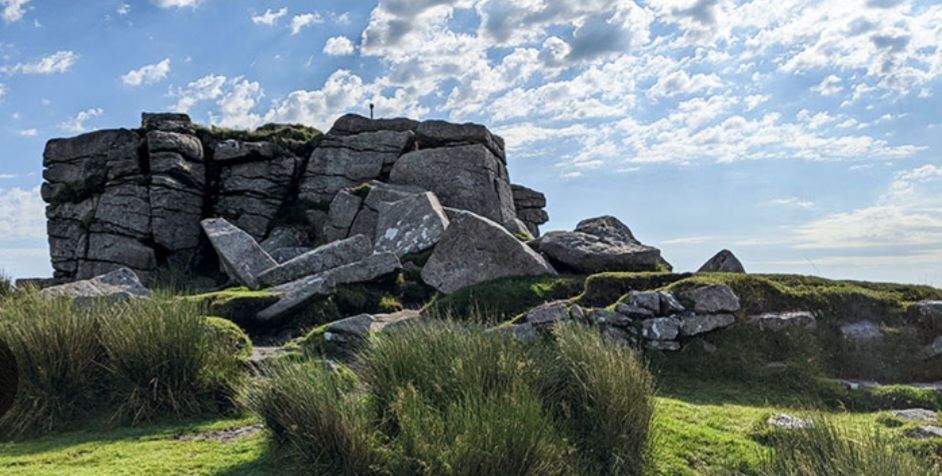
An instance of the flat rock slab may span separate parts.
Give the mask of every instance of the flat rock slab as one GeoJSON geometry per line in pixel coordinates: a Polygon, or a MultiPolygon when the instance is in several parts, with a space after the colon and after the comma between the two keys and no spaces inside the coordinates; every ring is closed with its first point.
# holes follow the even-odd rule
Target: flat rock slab
{"type": "Polygon", "coordinates": [[[879,325],[870,321],[866,320],[857,322],[845,324],[840,326],[840,331],[844,339],[853,342],[862,343],[877,340],[885,336],[879,325]]]}
{"type": "Polygon", "coordinates": [[[441,147],[461,145],[480,144],[484,146],[503,162],[506,163],[506,159],[503,139],[491,133],[485,126],[471,123],[457,124],[439,120],[430,120],[420,123],[416,129],[416,137],[420,147],[425,149],[441,147]]]}
{"type": "Polygon", "coordinates": [[[125,303],[138,298],[148,298],[151,293],[141,282],[136,274],[128,268],[121,268],[109,273],[87,280],[64,284],[47,288],[40,291],[41,295],[47,297],[66,298],[71,299],[80,307],[89,307],[99,304],[112,304],[125,303]]]}
{"type": "Polygon", "coordinates": [[[675,339],[680,335],[682,323],[679,319],[672,317],[659,317],[642,321],[641,328],[641,334],[646,340],[667,341],[675,339]]]}
{"type": "Polygon", "coordinates": [[[767,424],[772,427],[785,430],[800,430],[812,428],[814,427],[814,422],[808,419],[803,419],[787,414],[777,414],[769,417],[767,424]]]}
{"type": "Polygon", "coordinates": [[[183,433],[171,436],[170,439],[178,441],[206,441],[229,442],[254,436],[264,431],[264,424],[256,424],[256,425],[233,427],[221,430],[197,433],[183,433]]]}
{"type": "Polygon", "coordinates": [[[710,332],[714,330],[727,327],[735,323],[735,316],[731,314],[714,314],[706,315],[695,314],[691,315],[685,315],[681,317],[682,324],[681,329],[682,336],[692,336],[710,332]]]}
{"type": "Polygon", "coordinates": [[[380,206],[377,221],[374,245],[374,251],[378,253],[390,252],[400,257],[410,253],[416,253],[429,249],[439,241],[449,223],[449,219],[434,193],[430,192],[425,193],[380,206]]]}
{"type": "Polygon", "coordinates": [[[258,281],[265,286],[276,286],[320,273],[327,270],[355,262],[368,256],[372,251],[372,244],[369,238],[363,235],[357,235],[349,238],[323,245],[286,262],[266,270],[258,276],[258,281]]]}
{"type": "Polygon", "coordinates": [[[711,314],[712,313],[731,313],[739,311],[741,307],[739,298],[728,285],[707,285],[685,290],[679,294],[681,299],[689,301],[693,303],[693,311],[697,313],[711,314]]]}
{"type": "Polygon", "coordinates": [[[456,211],[450,214],[451,221],[422,271],[421,275],[424,282],[444,293],[449,294],[468,286],[508,276],[534,276],[548,274],[556,274],[555,270],[537,253],[525,244],[519,241],[498,223],[471,212],[463,211],[456,211]]]}
{"type": "Polygon", "coordinates": [[[247,233],[221,218],[202,220],[201,225],[209,238],[221,261],[224,269],[231,278],[253,289],[259,289],[260,285],[258,278],[263,272],[277,266],[277,262],[247,233]]]}
{"type": "Polygon", "coordinates": [[[892,412],[892,416],[903,420],[923,422],[938,422],[938,414],[934,411],[928,409],[918,408],[914,408],[910,409],[899,410],[892,412]]]}

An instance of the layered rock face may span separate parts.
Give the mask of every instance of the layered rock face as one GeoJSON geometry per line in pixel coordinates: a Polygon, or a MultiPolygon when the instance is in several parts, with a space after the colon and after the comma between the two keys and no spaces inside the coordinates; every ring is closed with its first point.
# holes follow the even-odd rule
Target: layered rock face
{"type": "Polygon", "coordinates": [[[183,114],[144,114],[141,128],[96,131],[73,138],[51,140],[45,148],[43,198],[47,203],[48,235],[55,276],[60,282],[85,279],[127,267],[147,281],[162,267],[200,274],[217,274],[220,268],[234,275],[233,263],[221,263],[200,223],[208,218],[223,218],[260,244],[269,259],[281,264],[312,250],[314,244],[363,235],[374,241],[378,227],[389,236],[382,247],[399,254],[427,249],[431,238],[403,227],[411,213],[428,222],[418,226],[440,235],[448,221],[441,207],[469,211],[497,223],[514,236],[539,235],[539,226],[547,221],[543,194],[509,182],[503,140],[481,125],[399,119],[372,120],[352,114],[341,117],[326,135],[295,126],[267,126],[254,132],[216,130],[198,126],[183,114]],[[400,210],[386,210],[386,205],[407,198],[430,212],[413,212],[404,204],[400,210]],[[268,133],[282,127],[285,133],[268,133]]]}

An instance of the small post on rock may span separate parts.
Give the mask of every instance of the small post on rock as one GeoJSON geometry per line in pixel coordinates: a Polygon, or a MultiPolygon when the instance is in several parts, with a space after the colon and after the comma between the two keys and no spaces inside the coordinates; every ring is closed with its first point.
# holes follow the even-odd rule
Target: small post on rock
{"type": "Polygon", "coordinates": [[[371,103],[369,104],[370,112],[370,118],[371,120],[374,119],[374,107],[375,107],[373,103],[371,103]]]}

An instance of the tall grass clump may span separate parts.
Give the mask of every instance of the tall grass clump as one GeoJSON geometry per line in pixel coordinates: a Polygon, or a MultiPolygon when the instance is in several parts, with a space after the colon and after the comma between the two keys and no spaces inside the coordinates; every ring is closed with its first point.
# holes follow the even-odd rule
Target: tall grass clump
{"type": "Polygon", "coordinates": [[[36,293],[28,291],[0,297],[0,339],[10,347],[16,359],[19,372],[19,386],[13,407],[0,420],[0,437],[9,438],[53,431],[65,427],[96,404],[96,392],[100,390],[103,373],[98,361],[101,351],[97,335],[100,324],[91,312],[80,310],[69,301],[44,299],[36,293]]]}
{"type": "Polygon", "coordinates": [[[212,328],[208,325],[199,306],[187,300],[137,300],[128,305],[111,308],[100,333],[101,344],[104,352],[104,367],[108,373],[109,389],[117,405],[114,416],[123,421],[138,423],[169,415],[178,417],[198,414],[215,409],[217,392],[228,392],[240,363],[239,357],[214,337],[212,328]]]}
{"type": "Polygon", "coordinates": [[[771,476],[840,476],[848,475],[865,476],[925,476],[941,474],[942,468],[935,467],[927,460],[900,448],[887,438],[878,433],[852,432],[841,428],[823,418],[814,418],[815,426],[807,429],[775,432],[770,439],[772,449],[765,462],[761,473],[771,476]]]}
{"type": "Polygon", "coordinates": [[[640,474],[645,465],[648,448],[650,426],[654,412],[654,379],[644,363],[634,351],[582,326],[557,326],[555,333],[556,342],[555,357],[540,359],[548,369],[545,373],[544,390],[548,402],[552,404],[557,417],[578,449],[584,470],[590,474],[640,474]]]}
{"type": "Polygon", "coordinates": [[[286,447],[303,461],[314,474],[360,475],[381,474],[382,454],[378,449],[377,438],[370,424],[370,410],[354,390],[352,381],[314,362],[276,364],[268,368],[264,377],[249,384],[244,395],[246,405],[263,419],[279,444],[286,447]]]}
{"type": "Polygon", "coordinates": [[[245,356],[237,347],[246,347],[233,328],[224,329],[202,315],[200,307],[189,302],[159,297],[120,304],[80,306],[68,299],[46,297],[33,289],[25,289],[0,298],[0,338],[12,349],[19,371],[19,388],[12,407],[0,420],[0,438],[20,438],[72,428],[103,417],[113,422],[134,424],[167,416],[184,416],[202,413],[216,413],[232,406],[226,398],[234,394],[244,375],[243,360],[245,356]]]}
{"type": "Polygon", "coordinates": [[[449,321],[434,321],[400,328],[371,338],[367,346],[353,357],[358,385],[346,384],[310,363],[275,371],[275,376],[253,383],[248,405],[265,420],[278,442],[301,450],[318,474],[330,474],[331,469],[351,465],[351,458],[364,458],[356,466],[365,474],[424,475],[473,475],[640,474],[644,467],[651,418],[653,381],[643,362],[631,351],[597,335],[597,331],[581,325],[561,329],[556,337],[523,344],[505,332],[485,332],[482,328],[449,321]],[[362,450],[363,441],[373,446],[373,452],[362,450]],[[312,461],[310,455],[329,455],[312,461]]]}
{"type": "Polygon", "coordinates": [[[9,296],[14,290],[13,281],[11,277],[4,271],[0,268],[0,297],[9,296]]]}

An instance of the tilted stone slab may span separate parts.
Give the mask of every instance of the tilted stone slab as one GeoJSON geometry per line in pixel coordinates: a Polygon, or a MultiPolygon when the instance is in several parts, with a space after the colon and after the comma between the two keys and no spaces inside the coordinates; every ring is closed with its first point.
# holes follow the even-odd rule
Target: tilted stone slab
{"type": "Polygon", "coordinates": [[[221,218],[214,218],[201,221],[201,225],[217,253],[224,269],[231,278],[253,289],[259,289],[258,275],[278,265],[275,261],[249,234],[221,218]]]}
{"type": "Polygon", "coordinates": [[[467,211],[456,211],[450,214],[451,221],[422,271],[421,275],[424,282],[442,292],[449,294],[467,286],[508,276],[532,276],[557,273],[537,252],[518,240],[500,225],[486,218],[467,211]]]}
{"type": "Polygon", "coordinates": [[[258,282],[265,286],[275,286],[290,282],[334,268],[358,261],[366,257],[372,253],[372,241],[364,235],[357,235],[350,238],[326,244],[286,262],[272,267],[258,275],[258,282]]]}
{"type": "Polygon", "coordinates": [[[404,118],[378,119],[372,119],[356,114],[346,114],[337,119],[327,135],[336,136],[354,135],[366,132],[387,131],[395,131],[402,132],[409,131],[413,132],[417,129],[419,122],[415,120],[404,118]]]}
{"type": "Polygon", "coordinates": [[[326,222],[323,229],[323,235],[326,240],[333,241],[348,237],[349,236],[351,228],[360,210],[364,199],[348,190],[342,190],[336,194],[331,202],[328,213],[326,222]]]}
{"type": "Polygon", "coordinates": [[[270,291],[284,295],[280,301],[258,313],[257,318],[263,321],[277,320],[301,309],[317,298],[328,295],[336,286],[371,281],[382,276],[390,274],[401,268],[401,264],[396,256],[389,253],[370,255],[359,261],[313,275],[272,288],[270,291]]]}
{"type": "Polygon", "coordinates": [[[410,253],[420,252],[430,248],[438,242],[450,222],[433,192],[418,195],[381,206],[378,213],[376,230],[374,242],[374,251],[378,253],[389,252],[393,253],[400,257],[410,253]]]}

